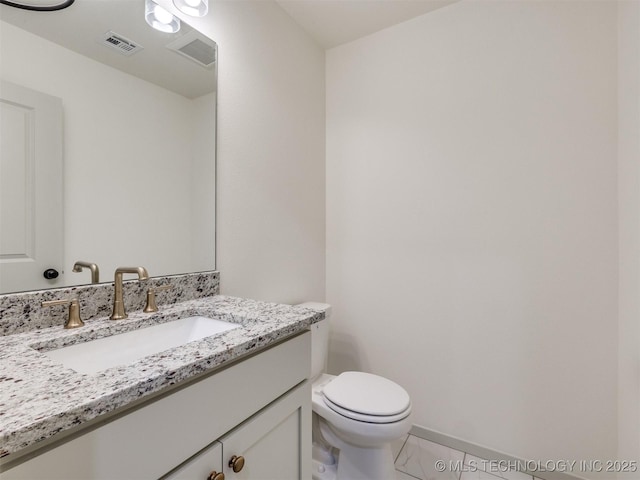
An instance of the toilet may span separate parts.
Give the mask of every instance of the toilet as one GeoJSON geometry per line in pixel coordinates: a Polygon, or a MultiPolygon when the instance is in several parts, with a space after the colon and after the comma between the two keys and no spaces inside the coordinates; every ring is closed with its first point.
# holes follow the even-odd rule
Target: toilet
{"type": "Polygon", "coordinates": [[[392,480],[396,478],[391,443],[409,432],[411,425],[411,402],[408,393],[400,386],[384,377],[362,372],[345,372],[337,376],[325,374],[328,349],[330,305],[321,303],[308,302],[298,305],[309,309],[325,312],[326,319],[311,326],[312,340],[312,364],[311,379],[312,383],[313,437],[313,469],[312,476],[314,480],[392,480]]]}

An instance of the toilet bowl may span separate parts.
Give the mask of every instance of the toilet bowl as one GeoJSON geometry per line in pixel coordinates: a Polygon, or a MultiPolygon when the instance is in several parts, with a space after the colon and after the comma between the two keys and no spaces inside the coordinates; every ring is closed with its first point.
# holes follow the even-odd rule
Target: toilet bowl
{"type": "Polygon", "coordinates": [[[345,372],[337,376],[324,373],[328,343],[328,321],[330,306],[326,304],[309,303],[300,305],[307,308],[324,311],[326,316],[325,320],[312,325],[312,408],[314,413],[313,428],[313,480],[390,480],[396,478],[390,443],[404,435],[411,429],[411,404],[409,395],[403,388],[390,380],[377,375],[361,372],[345,372]]]}

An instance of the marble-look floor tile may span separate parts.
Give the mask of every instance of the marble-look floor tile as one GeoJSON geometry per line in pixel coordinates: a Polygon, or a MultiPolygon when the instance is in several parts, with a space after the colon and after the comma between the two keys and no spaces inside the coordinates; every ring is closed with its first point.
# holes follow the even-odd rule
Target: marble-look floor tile
{"type": "Polygon", "coordinates": [[[534,480],[531,475],[513,469],[515,466],[514,462],[500,461],[494,461],[486,460],[466,453],[464,461],[466,466],[472,469],[489,473],[496,477],[506,480],[534,480]]]}
{"type": "Polygon", "coordinates": [[[396,471],[396,479],[394,480],[416,480],[416,477],[414,477],[410,475],[400,471],[396,471]]]}
{"type": "Polygon", "coordinates": [[[400,438],[394,441],[391,445],[392,453],[394,461],[397,459],[399,454],[407,440],[409,436],[409,434],[405,434],[407,435],[404,435],[400,438]]]}
{"type": "Polygon", "coordinates": [[[463,471],[460,480],[498,480],[501,478],[480,470],[472,471],[467,470],[463,471]]]}
{"type": "Polygon", "coordinates": [[[409,436],[396,461],[395,465],[397,470],[408,474],[421,480],[459,480],[465,453],[410,435],[409,436]],[[445,462],[441,465],[436,462],[445,462]]]}

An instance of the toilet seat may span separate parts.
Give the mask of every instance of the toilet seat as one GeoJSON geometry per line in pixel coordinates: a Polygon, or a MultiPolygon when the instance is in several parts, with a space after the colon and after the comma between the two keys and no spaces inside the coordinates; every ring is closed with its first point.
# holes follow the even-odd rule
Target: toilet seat
{"type": "Polygon", "coordinates": [[[324,403],[332,410],[343,416],[356,421],[369,423],[386,424],[398,422],[409,416],[411,409],[410,397],[404,389],[390,380],[376,375],[362,372],[344,372],[324,386],[322,390],[324,403]]]}
{"type": "Polygon", "coordinates": [[[346,409],[343,408],[333,403],[325,397],[323,399],[325,403],[330,409],[343,416],[350,419],[361,422],[384,424],[397,422],[407,417],[411,412],[411,407],[407,408],[405,411],[395,415],[389,416],[376,416],[363,414],[346,409]]]}

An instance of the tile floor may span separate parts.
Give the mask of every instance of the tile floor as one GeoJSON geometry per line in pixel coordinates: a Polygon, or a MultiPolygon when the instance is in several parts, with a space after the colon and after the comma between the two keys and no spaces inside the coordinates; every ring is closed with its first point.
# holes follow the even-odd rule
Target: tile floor
{"type": "Polygon", "coordinates": [[[524,473],[513,470],[504,471],[506,464],[489,463],[488,461],[460,451],[419,438],[413,435],[408,435],[393,445],[393,449],[398,480],[517,480],[541,480],[524,473]]]}

